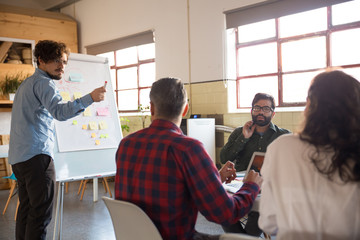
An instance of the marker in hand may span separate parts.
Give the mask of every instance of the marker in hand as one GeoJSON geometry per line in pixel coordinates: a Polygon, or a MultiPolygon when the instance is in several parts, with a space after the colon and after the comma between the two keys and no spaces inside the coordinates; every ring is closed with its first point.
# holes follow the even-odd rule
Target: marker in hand
{"type": "Polygon", "coordinates": [[[105,89],[107,85],[107,81],[105,81],[104,87],[105,89]]]}

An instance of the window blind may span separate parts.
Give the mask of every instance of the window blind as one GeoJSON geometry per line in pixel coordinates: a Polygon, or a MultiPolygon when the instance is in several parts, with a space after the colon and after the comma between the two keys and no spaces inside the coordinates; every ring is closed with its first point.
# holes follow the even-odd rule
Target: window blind
{"type": "Polygon", "coordinates": [[[332,5],[344,2],[351,1],[349,0],[269,0],[264,2],[224,12],[226,16],[226,29],[234,28],[239,26],[257,22],[280,17],[301,12],[323,7],[332,5]]]}
{"type": "Polygon", "coordinates": [[[117,39],[104,42],[87,46],[85,47],[87,51],[87,54],[94,55],[127,48],[130,47],[146,44],[155,42],[154,41],[154,32],[151,30],[148,31],[132,35],[117,39]]]}

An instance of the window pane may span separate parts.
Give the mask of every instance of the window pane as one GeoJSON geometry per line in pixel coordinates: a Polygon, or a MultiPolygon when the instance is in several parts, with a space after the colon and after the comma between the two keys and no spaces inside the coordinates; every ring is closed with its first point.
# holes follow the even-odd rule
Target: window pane
{"type": "Polygon", "coordinates": [[[150,63],[146,64],[143,64],[139,66],[139,83],[140,87],[144,87],[151,86],[152,84],[155,80],[155,63],[150,63]]]}
{"type": "Polygon", "coordinates": [[[284,74],[283,77],[283,102],[286,103],[291,103],[306,102],[307,93],[311,82],[314,77],[319,73],[321,72],[318,71],[316,72],[301,73],[293,74],[284,74]]]}
{"type": "Polygon", "coordinates": [[[275,37],[276,33],[275,28],[275,19],[271,19],[269,20],[263,21],[245,25],[241,26],[238,27],[238,35],[239,43],[242,43],[257,40],[265,39],[275,37]]]}
{"type": "Polygon", "coordinates": [[[340,69],[344,72],[350,75],[355,78],[360,82],[360,68],[347,68],[345,69],[340,69]]]}
{"type": "Polygon", "coordinates": [[[360,29],[352,29],[338,32],[334,32],[331,36],[332,65],[335,66],[351,64],[356,64],[360,63],[359,45],[360,41],[360,29]]]}
{"type": "Polygon", "coordinates": [[[282,67],[284,72],[288,71],[309,69],[322,68],[326,67],[326,41],[325,37],[316,37],[297,41],[287,42],[282,44],[282,67]]]}
{"type": "Polygon", "coordinates": [[[135,47],[131,47],[129,48],[128,48],[116,51],[116,65],[118,66],[122,66],[137,63],[137,48],[135,47]]]}
{"type": "Polygon", "coordinates": [[[119,69],[117,72],[118,82],[118,89],[124,89],[137,88],[137,69],[136,67],[132,67],[132,68],[119,69]]]}
{"type": "Polygon", "coordinates": [[[149,96],[150,92],[150,88],[145,88],[147,89],[141,89],[140,92],[140,105],[141,103],[143,107],[151,106],[150,105],[150,100],[149,96]]]}
{"type": "Polygon", "coordinates": [[[109,66],[111,66],[115,65],[114,52],[108,52],[106,53],[96,55],[98,56],[102,56],[100,57],[108,58],[108,62],[109,66]]]}
{"type": "Polygon", "coordinates": [[[322,31],[327,29],[327,8],[320,8],[313,10],[286,16],[279,18],[279,34],[282,38],[286,37],[299,35],[314,32],[322,31]]]}
{"type": "Polygon", "coordinates": [[[239,80],[239,93],[240,107],[251,107],[251,104],[254,97],[256,93],[261,92],[270,94],[274,97],[275,101],[275,104],[278,105],[278,80],[277,76],[273,76],[275,77],[265,77],[246,79],[239,80]]]}
{"type": "Polygon", "coordinates": [[[118,94],[118,109],[123,111],[126,110],[137,110],[138,108],[138,90],[126,90],[124,91],[119,91],[118,94]]]}
{"type": "Polygon", "coordinates": [[[248,47],[238,49],[239,76],[253,75],[257,74],[272,73],[277,72],[277,50],[276,43],[267,43],[269,44],[264,44],[248,47]]]}
{"type": "Polygon", "coordinates": [[[147,44],[138,46],[139,60],[154,59],[155,57],[155,43],[150,43],[152,44],[147,44]]]}
{"type": "Polygon", "coordinates": [[[360,21],[360,16],[359,12],[360,8],[360,1],[356,0],[357,1],[350,1],[345,3],[334,5],[332,7],[332,24],[335,25],[343,24],[358,21],[360,21]]]}

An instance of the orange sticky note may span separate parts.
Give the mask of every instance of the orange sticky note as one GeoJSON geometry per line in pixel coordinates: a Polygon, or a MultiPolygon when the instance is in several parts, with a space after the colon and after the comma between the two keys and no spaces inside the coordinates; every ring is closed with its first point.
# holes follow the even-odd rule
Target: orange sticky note
{"type": "Polygon", "coordinates": [[[96,140],[95,143],[96,145],[100,145],[100,140],[96,140]]]}

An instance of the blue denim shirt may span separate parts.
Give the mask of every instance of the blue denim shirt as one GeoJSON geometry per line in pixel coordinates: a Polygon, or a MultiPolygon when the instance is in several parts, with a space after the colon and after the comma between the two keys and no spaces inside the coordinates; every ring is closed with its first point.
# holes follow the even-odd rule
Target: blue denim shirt
{"type": "Polygon", "coordinates": [[[10,137],[9,152],[8,160],[11,165],[26,161],[38,154],[45,154],[53,157],[53,151],[55,139],[55,135],[54,118],[60,121],[64,121],[81,113],[87,107],[93,103],[92,97],[88,94],[72,102],[62,103],[62,98],[53,80],[49,78],[48,74],[37,67],[34,74],[28,78],[21,84],[16,93],[12,110],[10,137]]]}

